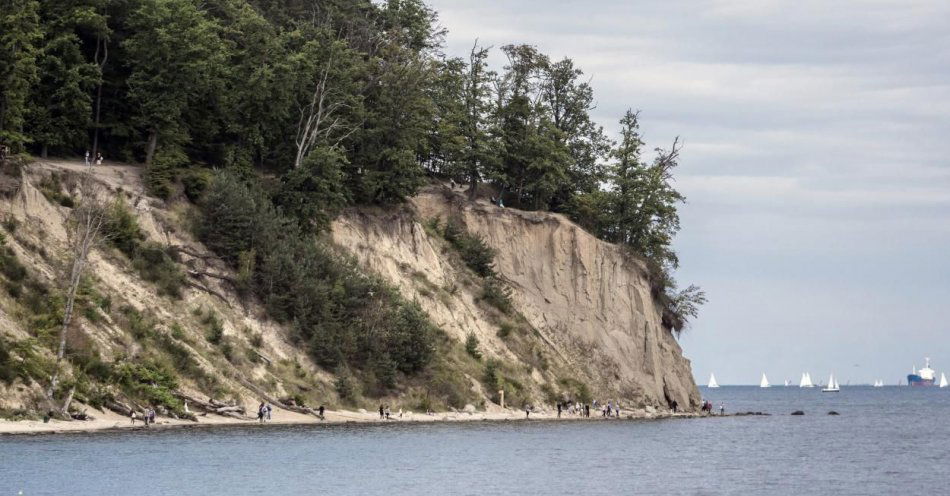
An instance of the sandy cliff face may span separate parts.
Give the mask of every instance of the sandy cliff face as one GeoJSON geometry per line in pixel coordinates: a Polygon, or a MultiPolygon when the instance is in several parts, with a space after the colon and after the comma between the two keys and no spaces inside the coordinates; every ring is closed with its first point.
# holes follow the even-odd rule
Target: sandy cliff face
{"type": "Polygon", "coordinates": [[[673,398],[683,407],[696,408],[700,398],[692,377],[689,363],[673,336],[660,325],[660,314],[654,304],[644,264],[623,253],[622,248],[597,239],[560,215],[500,208],[485,202],[469,202],[461,192],[433,186],[412,199],[410,209],[345,215],[334,224],[333,239],[356,255],[363,262],[415,298],[443,329],[460,339],[473,332],[490,353],[500,357],[514,356],[502,338],[497,337],[498,319],[478,301],[478,288],[465,284],[465,270],[453,258],[444,241],[426,231],[422,223],[432,218],[455,221],[482,238],[497,251],[496,269],[511,289],[515,308],[535,330],[540,346],[553,367],[547,370],[531,370],[531,376],[540,384],[555,385],[566,373],[587,383],[596,399],[621,398],[640,406],[664,406],[673,398]]]}

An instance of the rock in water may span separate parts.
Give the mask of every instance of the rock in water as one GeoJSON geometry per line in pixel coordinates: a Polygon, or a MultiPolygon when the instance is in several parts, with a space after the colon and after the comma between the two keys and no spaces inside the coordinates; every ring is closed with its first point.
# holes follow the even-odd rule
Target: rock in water
{"type": "Polygon", "coordinates": [[[804,412],[800,410],[797,410],[793,412],[790,414],[796,416],[800,416],[804,415],[804,412]]]}
{"type": "Polygon", "coordinates": [[[838,412],[834,411],[830,411],[829,410],[828,415],[832,415],[836,416],[841,415],[838,412]]]}

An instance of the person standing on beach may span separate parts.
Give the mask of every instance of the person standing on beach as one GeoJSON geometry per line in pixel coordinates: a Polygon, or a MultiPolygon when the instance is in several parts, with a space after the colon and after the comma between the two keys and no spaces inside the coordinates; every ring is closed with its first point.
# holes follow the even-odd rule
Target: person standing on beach
{"type": "Polygon", "coordinates": [[[674,399],[671,403],[671,407],[672,411],[674,414],[677,413],[678,402],[674,399]]]}
{"type": "Polygon", "coordinates": [[[265,409],[265,404],[262,402],[259,406],[258,413],[258,417],[259,423],[264,423],[265,409]]]}
{"type": "Polygon", "coordinates": [[[89,166],[90,165],[90,161],[91,155],[89,150],[88,149],[85,151],[84,162],[86,166],[89,166]]]}
{"type": "Polygon", "coordinates": [[[562,409],[562,405],[559,401],[557,404],[557,417],[558,419],[561,418],[562,409]]]}
{"type": "Polygon", "coordinates": [[[266,418],[268,421],[271,420],[272,416],[272,407],[270,403],[267,403],[266,408],[266,418]]]}
{"type": "Polygon", "coordinates": [[[722,402],[720,402],[719,408],[720,412],[720,415],[723,416],[724,414],[724,403],[722,402]]]}
{"type": "Polygon", "coordinates": [[[379,407],[379,412],[380,420],[383,420],[384,418],[384,407],[381,403],[379,407]]]}
{"type": "Polygon", "coordinates": [[[323,420],[324,420],[324,415],[325,407],[322,405],[321,405],[318,410],[320,419],[323,420]]]}
{"type": "Polygon", "coordinates": [[[134,425],[135,423],[136,418],[136,414],[134,410],[131,410],[130,413],[131,424],[134,425]]]}
{"type": "Polygon", "coordinates": [[[150,408],[149,411],[149,424],[154,424],[155,422],[155,418],[156,412],[154,408],[150,408]]]}
{"type": "Polygon", "coordinates": [[[531,406],[527,405],[525,406],[526,418],[527,419],[528,419],[530,414],[530,407],[531,406]]]}

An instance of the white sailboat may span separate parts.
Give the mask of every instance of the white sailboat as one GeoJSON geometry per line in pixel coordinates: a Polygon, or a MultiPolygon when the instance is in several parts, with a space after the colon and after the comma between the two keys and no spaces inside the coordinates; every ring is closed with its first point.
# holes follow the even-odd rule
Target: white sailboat
{"type": "Polygon", "coordinates": [[[809,388],[814,387],[809,373],[807,372],[803,372],[799,387],[804,388],[809,388]]]}
{"type": "Polygon", "coordinates": [[[770,385],[765,374],[763,372],[762,377],[760,383],[760,387],[762,388],[766,388],[770,387],[770,385]]]}
{"type": "Polygon", "coordinates": [[[718,388],[720,387],[717,382],[713,373],[711,373],[707,387],[710,388],[718,388]]]}
{"type": "Polygon", "coordinates": [[[883,380],[879,380],[881,379],[878,380],[877,379],[873,385],[873,387],[883,387],[884,385],[884,384],[883,380]]]}
{"type": "Polygon", "coordinates": [[[822,389],[822,392],[840,392],[840,386],[831,373],[829,379],[827,387],[822,389]]]}
{"type": "Polygon", "coordinates": [[[791,383],[787,378],[784,382],[784,386],[787,387],[791,385],[791,383]]]}
{"type": "Polygon", "coordinates": [[[941,373],[941,375],[939,385],[940,388],[944,388],[948,387],[948,382],[945,373],[941,373]]]}

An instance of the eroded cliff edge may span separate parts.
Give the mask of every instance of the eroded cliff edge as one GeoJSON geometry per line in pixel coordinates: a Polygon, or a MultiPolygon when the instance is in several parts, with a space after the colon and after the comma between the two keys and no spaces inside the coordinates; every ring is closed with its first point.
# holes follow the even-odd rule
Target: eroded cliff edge
{"type": "Polygon", "coordinates": [[[433,321],[462,342],[472,333],[488,355],[526,362],[533,382],[549,395],[571,381],[581,381],[588,385],[593,398],[603,401],[616,398],[638,407],[666,407],[671,399],[683,407],[696,408],[701,400],[689,364],[675,338],[661,325],[661,314],[654,301],[645,265],[620,247],[601,241],[558,214],[499,208],[485,201],[469,201],[462,191],[433,185],[420,192],[405,209],[351,211],[334,222],[332,240],[355,255],[363,265],[383,276],[421,304],[433,321]],[[479,236],[496,251],[495,269],[510,289],[515,318],[503,316],[480,302],[479,287],[454,257],[449,246],[426,226],[436,222],[454,223],[479,236]],[[527,353],[523,344],[512,345],[503,328],[522,317],[537,342],[527,353]],[[525,353],[542,358],[538,367],[525,353]]]}

